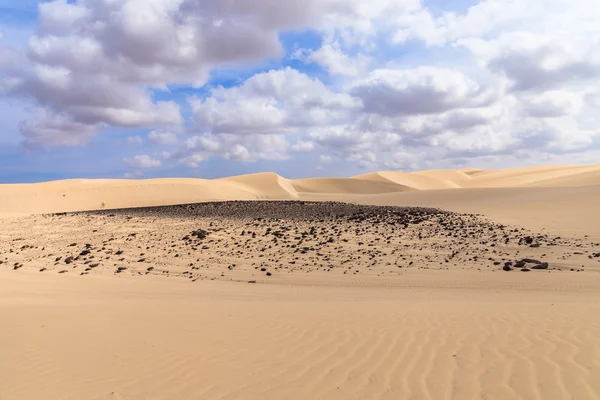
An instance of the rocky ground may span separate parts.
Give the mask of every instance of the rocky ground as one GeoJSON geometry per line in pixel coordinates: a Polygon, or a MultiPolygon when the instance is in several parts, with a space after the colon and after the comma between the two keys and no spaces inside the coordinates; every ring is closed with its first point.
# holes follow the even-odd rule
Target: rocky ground
{"type": "Polygon", "coordinates": [[[0,268],[80,275],[108,274],[121,275],[157,275],[198,280],[229,280],[252,283],[285,280],[300,280],[312,275],[325,274],[330,281],[341,282],[367,278],[395,277],[410,269],[465,269],[495,272],[581,272],[597,267],[600,260],[600,244],[580,239],[552,236],[492,222],[479,215],[454,213],[435,209],[369,206],[333,202],[325,203],[293,201],[261,201],[257,202],[228,202],[35,216],[1,221],[0,268]]]}

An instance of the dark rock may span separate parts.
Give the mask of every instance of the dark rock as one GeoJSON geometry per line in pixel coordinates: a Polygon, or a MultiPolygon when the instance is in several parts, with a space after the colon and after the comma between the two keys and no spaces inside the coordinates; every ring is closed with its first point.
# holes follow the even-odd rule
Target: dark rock
{"type": "Polygon", "coordinates": [[[526,268],[522,268],[521,271],[524,272],[530,272],[530,269],[526,268]]]}
{"type": "Polygon", "coordinates": [[[509,265],[504,265],[503,270],[506,271],[511,271],[514,269],[509,265]]]}
{"type": "Polygon", "coordinates": [[[91,253],[90,252],[89,250],[83,250],[80,254],[80,256],[85,256],[91,253]]]}
{"type": "Polygon", "coordinates": [[[69,272],[66,270],[62,270],[57,273],[62,274],[69,272]]]}
{"type": "Polygon", "coordinates": [[[250,284],[255,284],[258,282],[255,280],[251,280],[247,282],[250,284]]]}
{"type": "Polygon", "coordinates": [[[65,259],[65,263],[67,264],[71,264],[74,260],[74,258],[72,257],[68,257],[65,259]]]}
{"type": "Polygon", "coordinates": [[[209,232],[202,229],[199,229],[195,231],[190,235],[197,237],[200,240],[202,240],[206,238],[209,234],[209,232]]]}
{"type": "Polygon", "coordinates": [[[544,270],[549,268],[549,264],[547,263],[540,263],[542,264],[537,264],[531,267],[531,269],[540,270],[544,270]]]}
{"type": "Polygon", "coordinates": [[[149,272],[154,270],[154,267],[148,267],[147,270],[149,272]]]}

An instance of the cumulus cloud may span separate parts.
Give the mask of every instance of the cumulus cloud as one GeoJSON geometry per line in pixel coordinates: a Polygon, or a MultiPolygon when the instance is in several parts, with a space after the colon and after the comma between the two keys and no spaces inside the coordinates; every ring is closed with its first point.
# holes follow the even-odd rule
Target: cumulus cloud
{"type": "Polygon", "coordinates": [[[254,75],[240,86],[226,89],[221,87],[212,90],[211,96],[205,99],[191,99],[190,104],[193,115],[193,129],[202,133],[255,134],[276,134],[294,132],[303,127],[321,124],[330,124],[340,120],[345,120],[350,109],[358,106],[357,101],[347,94],[333,92],[320,81],[290,68],[284,68],[254,75]]]}
{"type": "Polygon", "coordinates": [[[307,61],[314,62],[323,66],[331,75],[357,76],[367,70],[368,66],[372,61],[370,57],[360,54],[353,57],[346,54],[342,49],[338,41],[334,41],[329,44],[324,44],[321,48],[316,51],[310,52],[305,58],[307,61]]]}
{"type": "Polygon", "coordinates": [[[216,156],[232,161],[249,162],[259,160],[283,160],[288,158],[288,143],[283,135],[267,135],[251,134],[242,136],[234,134],[206,134],[202,135],[194,136],[186,140],[184,145],[177,151],[169,154],[169,159],[177,161],[180,164],[189,167],[195,168],[202,162],[216,156]]]}
{"type": "Polygon", "coordinates": [[[55,114],[39,108],[35,114],[35,118],[21,122],[19,129],[25,138],[23,145],[28,149],[33,150],[42,148],[61,147],[74,147],[87,145],[96,132],[95,126],[74,121],[67,115],[63,114],[55,114]]]}
{"type": "Polygon", "coordinates": [[[151,131],[148,136],[148,142],[152,144],[163,145],[168,146],[175,145],[179,143],[178,137],[175,133],[166,131],[151,131]]]}
{"type": "Polygon", "coordinates": [[[420,67],[413,69],[403,70],[382,69],[373,71],[364,79],[352,84],[348,92],[363,101],[366,112],[387,116],[392,116],[416,114],[437,114],[456,108],[465,108],[483,106],[493,101],[495,94],[484,87],[480,86],[459,72],[446,69],[431,67],[420,67]]]}
{"type": "Polygon", "coordinates": [[[135,136],[131,136],[127,138],[127,143],[131,145],[140,145],[144,142],[141,136],[137,135],[135,136]]]}
{"type": "Polygon", "coordinates": [[[131,158],[125,158],[123,161],[130,167],[136,169],[145,169],[156,168],[161,167],[162,163],[161,160],[153,158],[150,155],[145,154],[141,155],[137,155],[131,158]]]}
{"type": "Polygon", "coordinates": [[[309,141],[300,141],[298,142],[292,146],[292,151],[296,152],[297,153],[306,153],[311,152],[315,150],[315,145],[313,142],[309,141]]]}
{"type": "MultiPolygon", "coordinates": [[[[433,11],[421,0],[258,0],[234,1],[170,0],[56,0],[40,4],[37,29],[23,54],[0,46],[0,92],[30,100],[39,110],[20,126],[27,149],[85,145],[100,131],[112,127],[148,129],[146,144],[162,156],[141,155],[124,161],[132,168],[157,168],[169,162],[194,168],[213,157],[240,162],[287,159],[302,153],[315,153],[322,162],[346,160],[366,168],[423,168],[439,163],[460,165],[468,160],[520,154],[527,150],[546,157],[565,152],[577,152],[596,143],[600,121],[594,109],[600,102],[600,48],[598,43],[600,11],[583,0],[481,0],[463,12],[452,10],[433,11]],[[211,73],[225,67],[228,71],[257,66],[267,59],[273,70],[261,71],[234,85],[212,86],[211,73]],[[308,31],[321,37],[319,48],[296,48],[294,63],[283,63],[281,58],[292,51],[279,41],[284,32],[292,36],[308,31]],[[181,107],[168,90],[178,86],[191,91],[211,83],[181,107]],[[314,76],[315,64],[323,68],[314,76]]],[[[136,135],[130,141],[140,144],[136,135]]]]}

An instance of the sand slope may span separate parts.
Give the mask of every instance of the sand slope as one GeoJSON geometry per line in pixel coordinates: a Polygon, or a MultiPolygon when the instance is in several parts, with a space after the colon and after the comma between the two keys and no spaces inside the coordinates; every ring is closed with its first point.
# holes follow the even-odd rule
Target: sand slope
{"type": "MultiPolygon", "coordinates": [[[[463,170],[424,171],[411,173],[383,171],[347,178],[321,178],[290,180],[273,173],[253,174],[213,180],[197,179],[102,180],[72,180],[31,184],[18,184],[0,185],[0,215],[27,213],[42,213],[176,204],[223,200],[296,199],[321,197],[326,200],[334,196],[346,196],[349,200],[353,196],[378,195],[394,193],[402,193],[410,197],[410,192],[425,191],[435,191],[447,189],[561,187],[600,186],[600,165],[584,166],[561,165],[488,171],[471,169],[463,170]]],[[[435,198],[434,192],[427,195],[435,198]]]]}
{"type": "MultiPolygon", "coordinates": [[[[418,289],[292,287],[205,282],[199,285],[159,278],[97,278],[83,280],[76,276],[18,274],[0,270],[0,314],[4,323],[0,336],[2,345],[0,396],[3,400],[72,399],[108,400],[209,399],[382,399],[464,400],[479,399],[506,400],[595,400],[600,396],[600,298],[597,292],[563,292],[558,281],[539,289],[517,290],[482,289],[480,275],[443,274],[435,278],[423,271],[422,279],[429,287],[418,289]],[[479,289],[458,284],[454,290],[437,285],[447,282],[479,281],[479,289]]],[[[490,277],[490,288],[499,280],[524,277],[507,274],[490,277]]]]}

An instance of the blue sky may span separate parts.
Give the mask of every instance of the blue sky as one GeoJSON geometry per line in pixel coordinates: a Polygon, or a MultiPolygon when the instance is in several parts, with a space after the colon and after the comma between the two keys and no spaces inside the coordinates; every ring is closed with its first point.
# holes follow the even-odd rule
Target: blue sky
{"type": "Polygon", "coordinates": [[[526,4],[510,1],[377,0],[368,6],[357,0],[292,0],[276,10],[265,0],[252,0],[250,9],[241,2],[218,8],[196,0],[126,0],[112,4],[103,0],[56,0],[51,2],[0,0],[0,182],[29,182],[74,178],[141,178],[183,176],[211,178],[270,170],[290,178],[312,176],[349,176],[373,170],[403,170],[475,167],[490,168],[548,163],[594,162],[598,158],[600,89],[598,49],[596,14],[582,1],[536,1],[526,4]],[[528,90],[515,90],[525,81],[528,90]],[[561,22],[561,33],[552,29],[561,22]]]}

